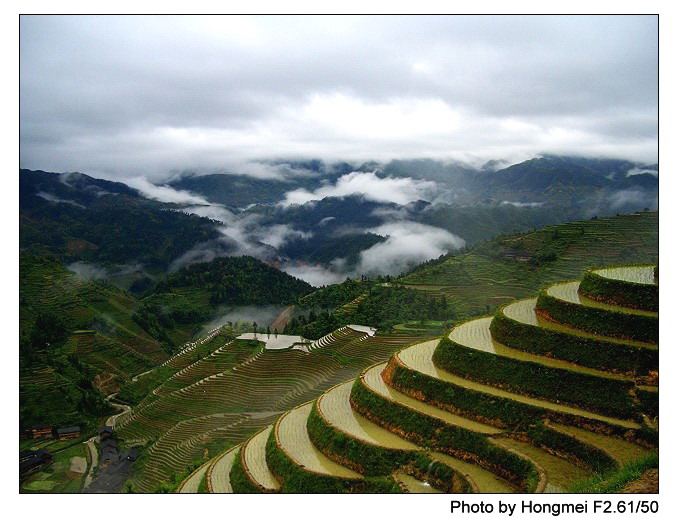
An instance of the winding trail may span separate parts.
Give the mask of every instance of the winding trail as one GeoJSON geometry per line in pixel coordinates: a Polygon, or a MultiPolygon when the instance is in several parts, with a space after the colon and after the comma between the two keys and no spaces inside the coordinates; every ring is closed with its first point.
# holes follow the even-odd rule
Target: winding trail
{"type": "Polygon", "coordinates": [[[98,454],[96,446],[94,443],[98,436],[96,436],[84,441],[89,451],[89,455],[91,460],[89,468],[85,480],[83,484],[82,489],[83,490],[88,487],[91,483],[93,479],[93,474],[94,470],[98,465],[98,454]]]}
{"type": "Polygon", "coordinates": [[[130,413],[132,409],[129,405],[120,404],[110,401],[113,397],[117,395],[117,392],[110,395],[105,398],[107,402],[108,402],[115,407],[122,411],[110,417],[106,420],[106,426],[115,427],[115,424],[118,418],[125,414],[130,413]]]}

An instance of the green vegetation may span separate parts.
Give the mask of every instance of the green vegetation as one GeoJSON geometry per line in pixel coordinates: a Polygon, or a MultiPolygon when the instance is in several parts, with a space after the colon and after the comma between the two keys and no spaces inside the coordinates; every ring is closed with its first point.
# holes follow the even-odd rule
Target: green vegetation
{"type": "Polygon", "coordinates": [[[477,245],[470,250],[444,257],[401,278],[397,282],[437,297],[445,296],[448,306],[454,309],[457,318],[462,319],[490,313],[499,306],[514,299],[532,296],[543,286],[567,279],[579,279],[587,269],[609,264],[640,263],[656,263],[658,258],[658,212],[644,212],[612,217],[553,225],[529,233],[502,235],[477,245]],[[554,251],[556,259],[538,264],[532,258],[554,251]]]}
{"type": "Polygon", "coordinates": [[[162,345],[135,323],[133,317],[138,304],[133,298],[111,285],[101,281],[85,281],[65,269],[53,258],[21,253],[20,258],[20,423],[26,427],[43,423],[58,426],[81,425],[86,431],[93,429],[101,417],[113,413],[113,409],[103,401],[102,395],[116,391],[121,383],[166,358],[162,345]]]}
{"type": "Polygon", "coordinates": [[[659,302],[658,285],[654,284],[644,284],[608,278],[601,275],[592,270],[585,273],[579,288],[580,292],[587,297],[605,303],[649,311],[657,312],[659,307],[659,302]]]}
{"type": "MultiPolygon", "coordinates": [[[[394,287],[371,284],[367,287],[363,297],[356,299],[350,312],[337,311],[330,313],[324,310],[317,314],[313,311],[307,316],[301,315],[290,320],[284,330],[285,334],[298,334],[311,339],[317,339],[343,325],[353,324],[376,327],[387,332],[392,331],[395,325],[405,321],[417,321],[423,324],[430,320],[445,320],[454,318],[454,311],[448,304],[444,296],[432,296],[399,286],[394,287]]],[[[306,298],[305,303],[309,301],[336,300],[346,300],[349,296],[333,298],[336,292],[327,294],[328,289],[323,289],[313,298],[306,298]]],[[[351,287],[356,280],[342,284],[347,286],[346,293],[355,294],[351,287]]]]}
{"type": "Polygon", "coordinates": [[[235,493],[254,494],[261,493],[264,491],[259,486],[255,484],[245,472],[240,453],[235,458],[230,474],[230,483],[235,493]]]}
{"type": "Polygon", "coordinates": [[[252,257],[243,256],[241,257],[225,257],[217,258],[208,263],[193,264],[178,271],[157,284],[154,289],[155,293],[171,292],[176,288],[199,287],[209,292],[209,304],[213,306],[226,303],[232,305],[258,305],[291,303],[298,297],[308,294],[313,290],[310,285],[262,262],[252,257]]]}
{"type": "Polygon", "coordinates": [[[427,457],[420,452],[408,450],[399,450],[383,448],[360,441],[341,432],[326,422],[317,411],[317,400],[310,414],[307,424],[309,436],[314,445],[328,457],[366,476],[381,476],[390,474],[400,466],[416,461],[420,456],[427,457]]]}
{"type": "Polygon", "coordinates": [[[297,303],[298,307],[302,308],[311,309],[318,308],[326,310],[333,310],[350,302],[367,291],[372,285],[378,282],[378,279],[370,280],[363,279],[359,280],[352,280],[348,278],[340,284],[331,285],[315,291],[299,299],[297,303]]]}
{"type": "Polygon", "coordinates": [[[349,492],[364,493],[401,493],[400,487],[390,478],[368,477],[361,479],[350,479],[330,476],[308,471],[299,466],[287,457],[276,444],[275,433],[271,433],[266,444],[266,460],[271,471],[277,479],[286,481],[281,490],[286,493],[345,493],[349,492]]]}
{"type": "Polygon", "coordinates": [[[457,413],[471,417],[481,416],[494,424],[519,430],[524,428],[529,424],[538,422],[543,416],[545,411],[511,399],[501,398],[449,383],[426,375],[393,362],[393,376],[390,385],[406,394],[414,392],[420,394],[423,401],[457,413]]]}
{"type": "Polygon", "coordinates": [[[361,380],[357,379],[352,388],[351,399],[356,411],[369,419],[419,445],[454,456],[462,452],[465,457],[469,456],[485,468],[506,477],[527,492],[534,491],[538,480],[538,474],[533,463],[492,443],[483,435],[445,422],[441,420],[388,400],[366,388],[361,380]]]}
{"type": "Polygon", "coordinates": [[[640,407],[642,412],[652,418],[658,417],[659,412],[659,394],[658,390],[653,390],[653,388],[647,388],[639,387],[636,392],[636,396],[640,403],[640,407]]]}
{"type": "Polygon", "coordinates": [[[608,454],[604,451],[580,440],[573,436],[561,432],[549,426],[545,422],[540,422],[528,429],[526,433],[531,440],[552,450],[577,458],[579,462],[586,464],[596,473],[602,473],[617,467],[617,462],[608,454]]]}
{"type": "Polygon", "coordinates": [[[79,443],[63,449],[53,454],[53,462],[20,482],[20,493],[80,493],[88,465],[87,446],[80,441],[79,443]]]}
{"type": "Polygon", "coordinates": [[[436,366],[465,378],[514,392],[523,393],[553,401],[567,402],[579,407],[603,414],[625,418],[638,418],[638,411],[629,393],[635,384],[631,381],[593,375],[569,370],[550,367],[535,362],[519,360],[484,351],[474,350],[456,343],[445,336],[440,342],[433,356],[433,361],[436,366]],[[477,368],[482,364],[482,369],[477,368]]]}
{"type": "Polygon", "coordinates": [[[535,354],[550,356],[583,366],[601,370],[637,373],[642,376],[658,368],[658,350],[583,337],[570,333],[560,332],[543,327],[522,323],[508,317],[502,312],[503,306],[495,314],[491,324],[492,338],[507,346],[535,354]]]}
{"type": "Polygon", "coordinates": [[[535,310],[555,321],[582,330],[611,337],[634,340],[650,343],[658,343],[658,317],[639,314],[631,314],[620,311],[613,311],[574,303],[552,296],[545,289],[540,292],[535,310]]]}
{"type": "Polygon", "coordinates": [[[132,189],[123,184],[94,179],[81,174],[78,180],[81,188],[70,188],[60,180],[60,175],[38,171],[20,170],[20,248],[42,253],[48,252],[64,262],[83,261],[104,264],[124,264],[141,263],[151,268],[164,269],[175,259],[194,247],[198,243],[219,237],[213,221],[170,209],[164,204],[143,199],[132,189]],[[69,200],[74,203],[51,203],[35,195],[41,191],[55,193],[59,198],[69,200]],[[97,196],[96,192],[114,194],[97,196]]]}
{"type": "Polygon", "coordinates": [[[602,474],[598,474],[586,480],[578,482],[568,490],[573,493],[615,493],[621,491],[629,483],[641,477],[647,470],[659,468],[659,456],[658,452],[653,452],[641,458],[628,463],[615,470],[612,470],[602,474]]]}

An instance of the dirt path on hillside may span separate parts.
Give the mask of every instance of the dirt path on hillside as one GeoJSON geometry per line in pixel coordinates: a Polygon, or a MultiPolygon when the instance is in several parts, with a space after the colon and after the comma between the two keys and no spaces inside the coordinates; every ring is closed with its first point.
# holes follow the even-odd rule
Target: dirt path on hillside
{"type": "Polygon", "coordinates": [[[290,319],[295,307],[294,305],[290,305],[282,311],[280,315],[276,319],[270,326],[271,331],[278,329],[278,333],[282,333],[285,327],[290,319]]]}
{"type": "Polygon", "coordinates": [[[141,377],[151,372],[152,372],[153,369],[150,369],[135,376],[131,378],[131,381],[134,382],[136,381],[141,377]]]}
{"type": "Polygon", "coordinates": [[[121,412],[109,417],[106,422],[106,426],[115,427],[115,424],[118,418],[132,410],[130,406],[122,404],[120,404],[110,401],[117,393],[117,392],[110,395],[105,398],[110,404],[117,408],[121,410],[121,412]]]}
{"type": "Polygon", "coordinates": [[[94,469],[98,466],[98,454],[96,446],[94,442],[97,437],[96,436],[91,438],[85,442],[89,451],[89,454],[91,461],[83,486],[82,485],[83,490],[89,486],[92,482],[94,469]]]}

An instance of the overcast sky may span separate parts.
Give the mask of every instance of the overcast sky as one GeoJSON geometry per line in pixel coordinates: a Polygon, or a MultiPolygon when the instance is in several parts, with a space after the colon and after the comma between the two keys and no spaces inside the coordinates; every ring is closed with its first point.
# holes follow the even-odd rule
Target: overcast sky
{"type": "Polygon", "coordinates": [[[462,160],[478,165],[489,159],[523,160],[544,152],[627,158],[649,163],[657,160],[657,82],[658,66],[657,17],[647,16],[535,17],[157,17],[23,17],[20,25],[21,167],[62,172],[76,170],[98,176],[162,178],[187,169],[209,171],[239,168],[248,160],[279,158],[312,158],[354,160],[426,157],[462,160]]]}

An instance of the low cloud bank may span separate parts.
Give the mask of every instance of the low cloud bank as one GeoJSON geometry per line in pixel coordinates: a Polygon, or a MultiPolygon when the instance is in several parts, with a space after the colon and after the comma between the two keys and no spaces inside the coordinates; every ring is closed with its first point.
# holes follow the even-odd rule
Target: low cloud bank
{"type": "Polygon", "coordinates": [[[356,172],[341,176],[334,185],[327,185],[312,191],[304,189],[297,189],[286,193],[284,200],[279,203],[284,207],[294,204],[302,204],[312,201],[320,200],[329,197],[343,197],[353,195],[362,195],[368,200],[380,202],[395,203],[402,205],[419,200],[432,200],[440,190],[434,181],[417,180],[410,178],[379,177],[375,172],[356,172]]]}
{"type": "Polygon", "coordinates": [[[419,223],[408,221],[400,221],[381,225],[376,228],[370,229],[370,232],[387,237],[386,241],[379,243],[360,253],[359,262],[355,269],[358,274],[372,275],[379,274],[398,274],[407,270],[418,263],[435,258],[450,251],[462,248],[466,243],[462,238],[443,229],[419,223]]]}
{"type": "Polygon", "coordinates": [[[50,202],[55,203],[63,203],[72,205],[81,208],[85,209],[85,206],[76,202],[72,200],[63,199],[49,193],[42,191],[38,191],[36,195],[50,202]]]}
{"type": "Polygon", "coordinates": [[[208,201],[197,195],[188,191],[180,190],[175,189],[166,185],[156,185],[147,180],[145,177],[137,177],[125,181],[128,185],[138,190],[144,196],[150,199],[166,203],[203,205],[209,205],[208,201]]]}
{"type": "MultiPolygon", "coordinates": [[[[302,264],[287,260],[279,254],[278,249],[292,241],[312,238],[314,233],[301,231],[288,224],[261,225],[259,215],[232,212],[222,205],[211,203],[187,191],[179,191],[168,186],[156,186],[144,179],[138,179],[133,186],[149,198],[185,205],[177,210],[211,219],[219,223],[220,237],[198,244],[172,262],[168,271],[173,272],[191,263],[212,261],[216,257],[250,255],[266,262],[276,262],[282,270],[315,286],[328,285],[343,281],[347,276],[356,277],[363,275],[397,275],[417,264],[465,246],[465,241],[458,236],[440,228],[410,221],[411,215],[407,208],[378,210],[375,214],[383,220],[382,224],[375,228],[343,229],[348,233],[372,233],[384,236],[386,240],[360,252],[357,264],[348,267],[345,258],[337,258],[330,267],[302,264]]],[[[293,199],[311,201],[322,197],[360,194],[372,200],[394,202],[402,205],[423,199],[431,200],[439,193],[436,182],[415,180],[408,178],[381,178],[375,173],[354,172],[343,176],[333,185],[321,187],[312,193],[300,190],[287,193],[286,200],[291,203],[293,199]]],[[[329,217],[318,221],[321,227],[333,219],[329,217]]]]}
{"type": "Polygon", "coordinates": [[[626,172],[626,177],[643,174],[649,174],[658,177],[659,172],[657,170],[653,169],[638,168],[634,168],[626,172]]]}
{"type": "Polygon", "coordinates": [[[623,212],[628,212],[636,210],[640,210],[647,208],[651,210],[657,210],[658,204],[657,196],[655,192],[647,191],[640,189],[628,189],[615,192],[609,197],[609,207],[613,210],[623,212]]]}
{"type": "Polygon", "coordinates": [[[319,287],[339,283],[345,279],[348,275],[317,265],[304,265],[288,263],[281,266],[281,270],[296,278],[303,280],[315,287],[319,287]]]}
{"type": "Polygon", "coordinates": [[[67,269],[82,278],[88,280],[93,280],[102,279],[110,276],[110,272],[106,269],[87,263],[81,261],[77,261],[66,266],[67,269]]]}
{"type": "Polygon", "coordinates": [[[285,309],[285,306],[271,305],[267,306],[237,306],[229,308],[225,308],[223,313],[203,326],[203,331],[207,331],[219,326],[227,325],[230,322],[235,323],[240,322],[244,322],[251,325],[255,321],[260,331],[265,331],[266,327],[273,323],[281,312],[285,309]]]}
{"type": "Polygon", "coordinates": [[[501,204],[504,205],[511,205],[515,207],[522,208],[536,207],[540,207],[544,205],[544,202],[522,202],[506,201],[502,201],[501,204]]]}

